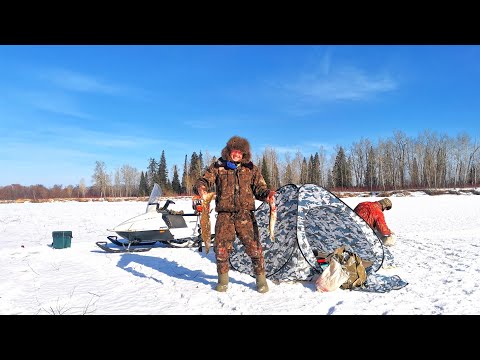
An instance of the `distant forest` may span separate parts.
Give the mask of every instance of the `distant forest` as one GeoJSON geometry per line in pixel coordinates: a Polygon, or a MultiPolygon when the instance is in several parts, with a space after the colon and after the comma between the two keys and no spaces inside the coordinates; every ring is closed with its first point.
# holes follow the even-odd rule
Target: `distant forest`
{"type": "MultiPolygon", "coordinates": [[[[294,154],[287,153],[281,157],[274,148],[268,147],[261,154],[253,155],[253,162],[260,168],[269,187],[275,189],[289,183],[302,184],[311,183],[319,185],[331,191],[379,191],[478,187],[480,180],[480,154],[478,142],[465,133],[452,137],[425,131],[414,138],[410,138],[400,131],[396,131],[391,138],[377,140],[376,144],[370,140],[363,138],[349,147],[337,146],[331,156],[327,158],[325,149],[321,147],[313,154],[304,155],[299,151],[294,154]]],[[[0,200],[74,198],[137,197],[149,196],[154,183],[158,183],[166,196],[192,195],[194,191],[193,186],[196,180],[217,157],[193,151],[189,157],[186,153],[182,169],[175,165],[169,170],[164,149],[159,159],[151,158],[143,171],[126,164],[112,172],[107,171],[107,165],[102,161],[95,161],[92,178],[92,186],[87,187],[83,178],[77,185],[58,185],[48,188],[42,185],[24,186],[16,184],[0,187],[0,200]]]]}

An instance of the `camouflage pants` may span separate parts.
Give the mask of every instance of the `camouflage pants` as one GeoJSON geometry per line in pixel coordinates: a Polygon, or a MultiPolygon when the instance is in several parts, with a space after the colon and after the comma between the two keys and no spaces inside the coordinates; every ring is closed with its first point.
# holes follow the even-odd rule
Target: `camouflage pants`
{"type": "Polygon", "coordinates": [[[229,257],[233,249],[233,244],[236,235],[244,246],[246,254],[251,258],[253,266],[253,270],[255,274],[265,273],[263,250],[259,240],[257,224],[254,215],[253,211],[240,211],[236,213],[223,212],[219,212],[216,220],[215,233],[214,249],[216,257],[217,273],[222,274],[229,272],[229,257]]]}

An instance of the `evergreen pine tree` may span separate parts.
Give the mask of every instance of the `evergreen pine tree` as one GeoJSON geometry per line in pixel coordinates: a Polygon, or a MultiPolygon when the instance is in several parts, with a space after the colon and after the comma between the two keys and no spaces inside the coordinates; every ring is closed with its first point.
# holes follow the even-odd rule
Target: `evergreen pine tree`
{"type": "Polygon", "coordinates": [[[181,186],[181,193],[184,194],[189,194],[190,184],[190,180],[188,172],[188,168],[187,155],[185,155],[185,159],[183,169],[182,181],[181,186]]]}
{"type": "Polygon", "coordinates": [[[351,187],[351,167],[350,163],[347,159],[343,147],[340,146],[339,150],[336,156],[332,174],[334,185],[335,187],[339,187],[346,188],[351,187]]]}
{"type": "Polygon", "coordinates": [[[200,151],[198,159],[198,167],[199,171],[198,175],[200,178],[201,174],[202,176],[203,170],[205,166],[203,158],[202,152],[200,151]]]}
{"type": "Polygon", "coordinates": [[[200,159],[196,152],[194,151],[191,156],[190,162],[189,175],[191,185],[194,185],[196,181],[201,175],[200,159]]]}
{"type": "Polygon", "coordinates": [[[148,189],[149,191],[146,177],[143,171],[142,170],[140,178],[139,191],[139,195],[142,196],[146,196],[149,194],[148,189]]]}
{"type": "Polygon", "coordinates": [[[147,181],[148,189],[147,193],[149,194],[152,191],[154,184],[157,180],[157,173],[158,165],[157,161],[153,158],[150,158],[147,170],[147,181]]]}
{"type": "Polygon", "coordinates": [[[306,184],[308,181],[308,167],[307,162],[305,157],[304,157],[302,162],[300,176],[300,183],[302,184],[306,184]]]}
{"type": "Polygon", "coordinates": [[[293,176],[292,169],[290,164],[287,164],[285,172],[285,183],[288,184],[293,183],[293,176]]]}
{"type": "Polygon", "coordinates": [[[176,195],[180,195],[181,193],[181,184],[180,184],[178,172],[177,167],[178,166],[174,165],[173,172],[172,184],[171,185],[173,191],[176,195]]]}
{"type": "Polygon", "coordinates": [[[308,172],[307,181],[308,183],[312,183],[315,181],[313,180],[314,176],[313,165],[314,159],[312,155],[311,154],[309,159],[308,166],[308,172]]]}
{"type": "Polygon", "coordinates": [[[160,161],[158,169],[158,180],[159,184],[163,191],[164,190],[168,190],[169,186],[168,179],[168,172],[164,150],[162,150],[160,161]]]}
{"type": "Polygon", "coordinates": [[[263,156],[261,170],[262,176],[263,176],[266,183],[269,188],[271,187],[271,182],[269,173],[266,158],[264,154],[263,156]]]}
{"type": "Polygon", "coordinates": [[[320,172],[320,165],[319,156],[318,152],[316,152],[314,158],[313,156],[312,169],[312,182],[313,184],[320,185],[320,181],[321,177],[320,172]]]}

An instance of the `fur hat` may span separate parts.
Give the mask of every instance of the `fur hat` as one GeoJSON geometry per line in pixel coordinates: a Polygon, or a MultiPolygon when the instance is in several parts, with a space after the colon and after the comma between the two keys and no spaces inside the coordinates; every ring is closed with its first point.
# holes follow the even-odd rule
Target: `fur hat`
{"type": "Polygon", "coordinates": [[[230,154],[232,150],[238,150],[243,152],[243,157],[241,161],[243,163],[250,162],[251,158],[251,154],[250,145],[247,139],[237,136],[232,136],[228,141],[225,148],[222,151],[221,155],[224,160],[232,161],[230,154]]]}
{"type": "Polygon", "coordinates": [[[390,210],[392,207],[392,203],[389,198],[385,198],[383,199],[378,201],[381,205],[382,206],[382,210],[390,210]]]}

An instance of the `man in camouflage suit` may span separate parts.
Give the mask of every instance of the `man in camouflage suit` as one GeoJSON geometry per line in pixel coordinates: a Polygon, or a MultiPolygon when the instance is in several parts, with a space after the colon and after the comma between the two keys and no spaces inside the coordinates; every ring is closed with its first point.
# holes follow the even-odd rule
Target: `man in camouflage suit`
{"type": "Polygon", "coordinates": [[[258,167],[251,162],[252,157],[248,140],[237,135],[229,139],[218,160],[211,164],[202,177],[196,181],[195,186],[200,196],[204,199],[208,190],[215,185],[216,189],[215,208],[218,214],[216,219],[214,249],[215,253],[218,277],[217,291],[225,292],[228,287],[229,256],[233,249],[233,243],[236,235],[245,247],[247,255],[251,258],[256,279],[257,292],[264,293],[269,290],[266,280],[263,251],[259,238],[257,225],[254,214],[255,206],[255,199],[262,201],[274,202],[275,191],[269,189],[258,167]]]}

